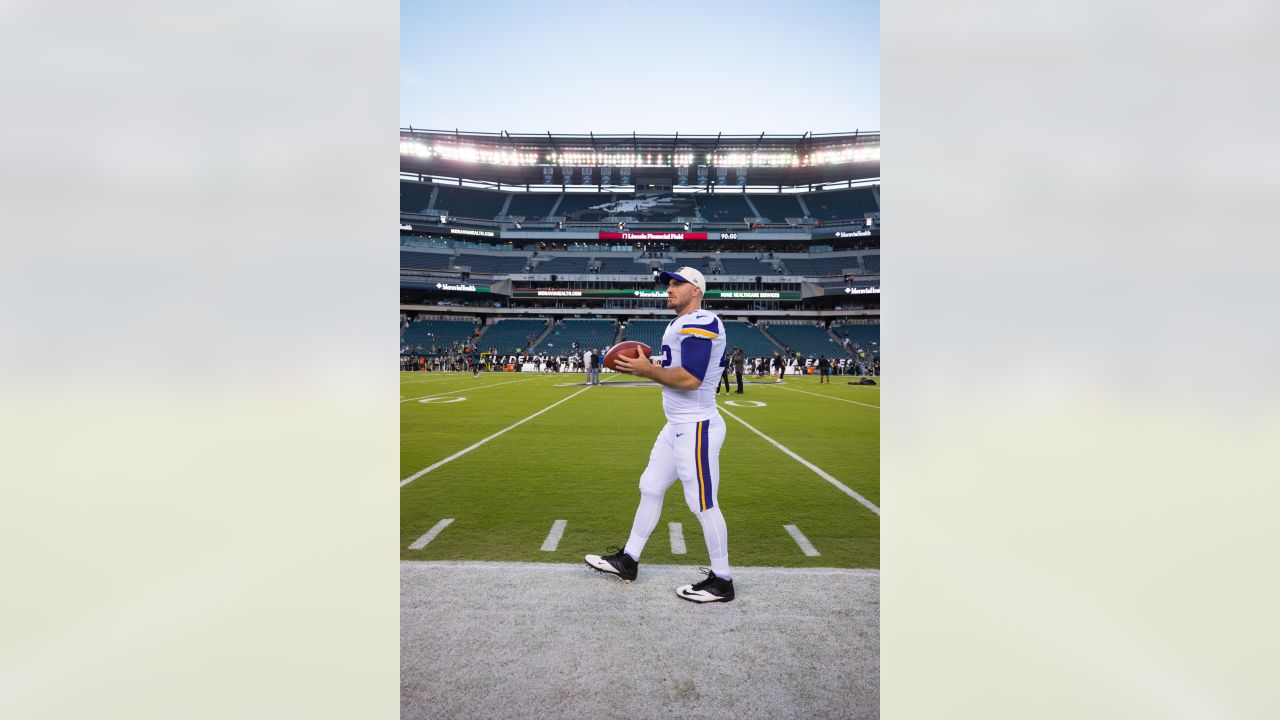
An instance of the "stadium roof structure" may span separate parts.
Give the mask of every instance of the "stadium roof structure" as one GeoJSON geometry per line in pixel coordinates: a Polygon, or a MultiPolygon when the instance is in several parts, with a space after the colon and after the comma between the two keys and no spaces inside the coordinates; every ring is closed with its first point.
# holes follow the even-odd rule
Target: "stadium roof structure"
{"type": "Polygon", "coordinates": [[[651,184],[671,186],[796,186],[820,183],[879,179],[880,132],[876,131],[790,135],[732,135],[576,134],[445,131],[409,127],[400,129],[401,174],[455,178],[513,185],[632,185],[651,184]]]}

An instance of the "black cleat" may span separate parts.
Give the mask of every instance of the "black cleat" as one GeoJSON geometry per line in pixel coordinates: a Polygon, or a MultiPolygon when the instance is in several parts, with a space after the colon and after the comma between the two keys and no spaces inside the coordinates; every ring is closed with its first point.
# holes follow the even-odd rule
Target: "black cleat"
{"type": "Polygon", "coordinates": [[[690,601],[699,603],[732,601],[735,597],[732,580],[718,577],[712,571],[701,568],[708,576],[702,581],[692,585],[685,585],[677,588],[676,592],[682,598],[690,601]]]}
{"type": "Polygon", "coordinates": [[[587,565],[599,571],[619,576],[622,580],[630,582],[636,579],[638,571],[638,561],[628,556],[622,548],[611,547],[606,549],[616,551],[612,554],[603,556],[590,554],[584,558],[587,565]]]}

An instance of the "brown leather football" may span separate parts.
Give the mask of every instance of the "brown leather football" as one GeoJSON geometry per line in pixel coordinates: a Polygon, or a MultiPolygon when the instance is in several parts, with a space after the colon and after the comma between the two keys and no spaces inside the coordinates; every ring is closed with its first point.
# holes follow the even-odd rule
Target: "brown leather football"
{"type": "Polygon", "coordinates": [[[603,360],[604,367],[617,371],[616,362],[618,358],[624,355],[629,358],[637,358],[641,349],[646,356],[651,357],[652,353],[651,348],[645,343],[638,341],[623,341],[613,346],[607,350],[603,360]]]}

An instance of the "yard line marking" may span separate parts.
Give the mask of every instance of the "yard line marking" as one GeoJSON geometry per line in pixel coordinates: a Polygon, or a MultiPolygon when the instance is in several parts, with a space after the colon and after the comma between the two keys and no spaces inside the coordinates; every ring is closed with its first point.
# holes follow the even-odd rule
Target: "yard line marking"
{"type": "MultiPolygon", "coordinates": [[[[544,378],[526,378],[519,380],[514,380],[500,383],[484,384],[462,388],[452,392],[457,392],[463,390],[472,390],[485,389],[513,383],[525,382],[544,378]]],[[[425,399],[433,397],[444,397],[452,393],[440,393],[440,394],[403,399],[401,402],[406,402],[425,399]]]]}
{"type": "Polygon", "coordinates": [[[776,385],[773,387],[779,387],[783,389],[799,392],[825,398],[842,401],[877,409],[881,406],[868,404],[836,397],[811,392],[783,386],[776,385]]]}
{"type": "Polygon", "coordinates": [[[681,523],[675,522],[669,522],[670,542],[673,554],[683,555],[687,553],[685,542],[683,536],[681,523]]]}
{"type": "Polygon", "coordinates": [[[804,555],[809,556],[819,556],[820,554],[798,528],[795,524],[783,525],[786,530],[801,549],[804,555]]]}
{"type": "Polygon", "coordinates": [[[792,451],[766,435],[724,408],[720,408],[723,412],[785,453],[823,478],[879,516],[881,511],[877,506],[824,471],[801,457],[792,451]]]}
{"type": "Polygon", "coordinates": [[[451,518],[441,520],[437,523],[427,532],[411,544],[408,549],[413,550],[419,550],[423,548],[430,542],[444,529],[455,520],[451,518]]]}
{"type": "Polygon", "coordinates": [[[555,520],[547,537],[539,550],[546,552],[555,551],[557,548],[568,520],[560,519],[555,520]]]}
{"type": "Polygon", "coordinates": [[[401,481],[400,488],[437,468],[483,445],[489,441],[542,414],[588,390],[596,386],[588,386],[505,428],[446,458],[431,465],[401,481]]]}

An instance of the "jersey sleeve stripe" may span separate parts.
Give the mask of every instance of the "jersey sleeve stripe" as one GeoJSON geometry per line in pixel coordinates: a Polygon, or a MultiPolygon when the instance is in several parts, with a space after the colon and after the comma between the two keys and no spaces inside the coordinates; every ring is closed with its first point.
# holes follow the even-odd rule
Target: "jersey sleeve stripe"
{"type": "Polygon", "coordinates": [[[680,334],[685,335],[683,334],[695,335],[712,339],[718,337],[718,334],[713,332],[691,327],[686,327],[680,331],[680,334]]]}
{"type": "Polygon", "coordinates": [[[691,322],[683,327],[687,328],[695,328],[715,333],[719,333],[719,325],[718,318],[712,317],[709,323],[701,324],[694,324],[691,322]]]}

